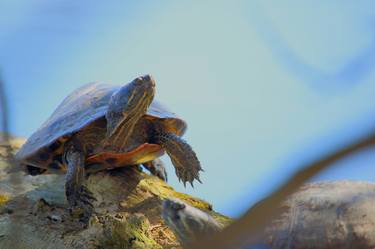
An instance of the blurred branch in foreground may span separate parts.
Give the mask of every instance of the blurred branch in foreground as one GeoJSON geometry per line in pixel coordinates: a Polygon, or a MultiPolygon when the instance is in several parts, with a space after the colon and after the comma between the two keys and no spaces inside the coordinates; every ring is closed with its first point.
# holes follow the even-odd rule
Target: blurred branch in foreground
{"type": "MultiPolygon", "coordinates": [[[[7,163],[14,165],[12,164],[15,163],[13,152],[12,153],[11,139],[9,127],[9,115],[8,100],[5,88],[5,84],[2,77],[1,72],[0,73],[0,114],[1,118],[0,137],[0,146],[3,147],[6,155],[6,159],[10,162],[7,163]]],[[[11,178],[15,181],[12,183],[17,184],[16,179],[11,178]]]]}
{"type": "Polygon", "coordinates": [[[0,98],[1,118],[1,133],[0,142],[3,143],[8,144],[9,140],[9,132],[8,113],[8,109],[7,100],[5,92],[5,87],[2,79],[0,74],[0,98]]]}
{"type": "Polygon", "coordinates": [[[374,131],[366,137],[317,160],[302,166],[300,170],[295,173],[289,180],[266,198],[251,208],[239,219],[219,233],[214,234],[208,238],[202,239],[188,248],[195,249],[204,249],[208,248],[217,249],[244,248],[258,242],[267,225],[281,214],[281,210],[278,209],[282,202],[290,195],[296,191],[306,182],[323,170],[327,169],[336,162],[345,157],[369,147],[375,145],[375,131],[374,131]]]}
{"type": "MultiPolygon", "coordinates": [[[[4,148],[6,155],[6,160],[8,161],[7,165],[15,165],[15,161],[13,155],[13,153],[10,141],[9,120],[8,98],[5,89],[5,84],[0,74],[0,105],[1,119],[0,146],[4,148]]],[[[14,248],[18,248],[18,242],[17,238],[19,237],[18,229],[12,225],[18,223],[15,220],[10,227],[11,232],[14,236],[12,242],[14,248]]],[[[14,174],[9,174],[9,177],[12,188],[17,188],[17,186],[20,186],[20,179],[14,174]]]]}

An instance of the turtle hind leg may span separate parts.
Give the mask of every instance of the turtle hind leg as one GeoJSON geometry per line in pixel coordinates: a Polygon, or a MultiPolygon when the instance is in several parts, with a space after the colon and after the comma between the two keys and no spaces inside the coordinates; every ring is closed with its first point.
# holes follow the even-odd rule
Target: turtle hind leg
{"type": "Polygon", "coordinates": [[[177,135],[170,133],[158,133],[154,135],[152,142],[159,144],[163,147],[169,156],[175,168],[176,174],[179,180],[182,180],[185,186],[187,181],[193,186],[194,179],[200,182],[199,175],[199,171],[203,171],[201,167],[200,163],[195,153],[189,144],[177,135]]]}
{"type": "Polygon", "coordinates": [[[152,175],[156,176],[162,180],[166,182],[167,182],[168,179],[167,172],[164,165],[163,161],[158,158],[151,161],[142,164],[148,170],[149,170],[152,175]]]}
{"type": "Polygon", "coordinates": [[[87,223],[93,211],[93,206],[91,202],[95,200],[91,193],[83,184],[85,177],[85,170],[84,166],[85,158],[85,154],[82,147],[77,139],[73,139],[69,144],[68,142],[65,152],[64,158],[68,167],[66,175],[65,193],[70,207],[70,211],[73,216],[79,217],[81,221],[87,223]]]}

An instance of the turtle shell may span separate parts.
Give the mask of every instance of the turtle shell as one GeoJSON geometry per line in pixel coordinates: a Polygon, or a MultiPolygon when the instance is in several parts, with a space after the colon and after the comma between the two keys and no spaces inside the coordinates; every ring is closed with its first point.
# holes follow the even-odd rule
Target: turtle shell
{"type": "MultiPolygon", "coordinates": [[[[26,160],[45,148],[51,145],[58,140],[66,141],[73,134],[98,119],[104,117],[107,111],[110,98],[115,92],[119,90],[121,86],[116,86],[99,83],[89,83],[77,89],[67,96],[48,119],[37,131],[30,136],[26,142],[16,154],[16,158],[21,161],[26,160]]],[[[161,119],[165,129],[180,136],[186,131],[186,123],[172,112],[158,102],[154,100],[150,106],[146,114],[151,119],[161,119]]]]}

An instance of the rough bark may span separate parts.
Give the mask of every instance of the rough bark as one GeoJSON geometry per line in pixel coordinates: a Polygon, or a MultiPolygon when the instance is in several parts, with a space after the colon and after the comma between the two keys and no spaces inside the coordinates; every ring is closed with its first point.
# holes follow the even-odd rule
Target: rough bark
{"type": "MultiPolygon", "coordinates": [[[[90,220],[89,225],[85,227],[69,214],[64,193],[64,175],[47,175],[31,176],[19,171],[14,162],[9,165],[10,153],[3,144],[0,149],[0,248],[9,249],[15,248],[19,249],[50,248],[56,249],[71,248],[135,248],[139,249],[158,248],[181,248],[173,233],[163,222],[160,215],[162,200],[167,197],[179,198],[192,205],[210,213],[220,223],[224,225],[228,223],[230,219],[213,211],[210,204],[200,199],[174,191],[172,187],[155,177],[144,173],[133,167],[126,168],[121,170],[101,172],[89,176],[86,183],[87,187],[92,191],[96,199],[95,206],[95,214],[90,220]]],[[[24,141],[13,137],[10,151],[15,152],[24,141]]]]}

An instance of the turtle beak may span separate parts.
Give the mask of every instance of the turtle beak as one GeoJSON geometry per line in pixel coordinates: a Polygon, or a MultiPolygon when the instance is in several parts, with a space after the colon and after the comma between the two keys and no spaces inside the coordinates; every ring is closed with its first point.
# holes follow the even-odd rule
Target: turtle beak
{"type": "MultiPolygon", "coordinates": [[[[135,124],[146,112],[153,99],[155,91],[155,81],[150,75],[146,75],[137,78],[128,84],[120,88],[111,98],[106,116],[107,122],[107,137],[110,138],[118,136],[124,136],[125,133],[130,135],[131,131],[135,124]]],[[[122,139],[126,140],[126,136],[122,139]]]]}

